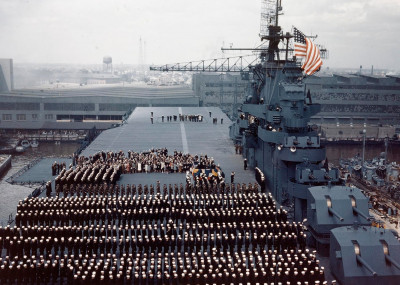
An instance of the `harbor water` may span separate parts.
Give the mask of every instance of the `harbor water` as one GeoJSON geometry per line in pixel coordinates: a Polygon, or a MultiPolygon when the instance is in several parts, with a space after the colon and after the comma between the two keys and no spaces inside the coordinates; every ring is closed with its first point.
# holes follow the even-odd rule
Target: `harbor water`
{"type": "Polygon", "coordinates": [[[28,147],[23,153],[12,155],[12,166],[4,176],[0,179],[0,225],[6,225],[10,214],[15,212],[18,201],[27,197],[34,189],[36,185],[12,185],[5,181],[8,178],[37,159],[43,157],[64,157],[71,156],[80,147],[80,143],[74,142],[64,142],[60,144],[56,144],[53,142],[41,142],[37,148],[28,147]]]}

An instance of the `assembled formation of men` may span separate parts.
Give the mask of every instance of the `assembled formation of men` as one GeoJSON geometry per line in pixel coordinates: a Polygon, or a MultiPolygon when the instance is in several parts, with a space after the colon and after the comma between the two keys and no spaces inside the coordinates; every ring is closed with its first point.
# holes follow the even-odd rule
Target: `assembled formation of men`
{"type": "MultiPolygon", "coordinates": [[[[167,122],[203,122],[204,116],[200,115],[188,114],[179,114],[177,115],[170,115],[166,116],[162,115],[161,118],[161,122],[165,122],[165,118],[167,122]]],[[[153,118],[152,116],[151,118],[153,118]]]]}
{"type": "Polygon", "coordinates": [[[62,170],[62,169],[66,168],[66,164],[67,163],[63,162],[58,163],[56,160],[52,165],[51,167],[52,169],[52,175],[54,176],[59,174],[62,170]]]}
{"type": "Polygon", "coordinates": [[[55,194],[51,190],[51,181],[47,183],[47,197],[39,198],[31,197],[19,202],[14,226],[0,227],[0,284],[20,284],[31,283],[46,284],[65,283],[84,284],[88,283],[161,284],[235,284],[249,282],[253,284],[325,284],[324,269],[319,263],[315,253],[306,249],[305,227],[302,223],[290,222],[284,209],[276,205],[270,193],[266,193],[257,183],[234,183],[234,171],[231,175],[231,184],[215,183],[211,180],[198,177],[193,184],[189,178],[185,184],[161,184],[158,180],[155,185],[117,185],[120,174],[132,172],[134,161],[143,162],[146,173],[146,163],[154,165],[148,171],[161,171],[156,162],[168,164],[170,168],[165,171],[181,171],[168,161],[181,162],[183,172],[186,164],[195,164],[198,169],[215,166],[213,159],[206,156],[193,156],[175,151],[171,156],[166,149],[156,149],[145,153],[101,152],[89,157],[77,157],[77,167],[64,167],[57,172],[55,194]],[[132,163],[131,168],[126,165],[132,163]]]}
{"type": "Polygon", "coordinates": [[[232,185],[216,188],[215,192],[207,193],[194,187],[165,185],[157,186],[127,186],[113,192],[86,192],[80,198],[74,193],[68,193],[64,196],[48,198],[28,198],[18,204],[15,227],[0,227],[0,279],[1,283],[28,282],[54,283],[61,282],[135,282],[149,284],[172,284],[213,283],[220,284],[246,282],[258,283],[306,284],[324,284],[324,268],[320,266],[315,254],[306,249],[304,227],[301,223],[288,222],[285,210],[277,207],[270,194],[262,193],[258,190],[239,189],[232,185]]]}
{"type": "MultiPolygon", "coordinates": [[[[161,118],[161,122],[198,122],[202,123],[203,122],[207,122],[207,120],[204,120],[204,116],[203,115],[193,114],[180,114],[176,115],[166,115],[168,116],[163,115],[157,119],[161,118]]],[[[212,122],[213,124],[217,124],[218,122],[218,118],[212,118],[212,122]]],[[[151,112],[151,121],[152,125],[154,121],[153,115],[153,112],[151,112]]],[[[220,118],[220,123],[223,124],[223,118],[220,118]]],[[[209,112],[210,114],[210,119],[211,117],[211,112],[209,112]]]]}
{"type": "Polygon", "coordinates": [[[52,166],[52,171],[53,175],[58,175],[55,179],[57,185],[71,184],[86,183],[103,183],[101,182],[115,183],[121,174],[146,173],[154,172],[169,173],[185,173],[193,167],[206,168],[215,168],[215,163],[213,158],[206,155],[196,155],[186,154],[176,151],[172,154],[168,154],[168,150],[164,148],[159,149],[154,149],[144,152],[139,152],[129,151],[126,155],[123,151],[117,152],[99,152],[90,157],[81,156],[76,159],[76,166],[74,169],[71,165],[67,170],[64,162],[62,170],[58,166],[59,164],[55,162],[52,166]],[[54,165],[57,165],[57,172],[54,172],[54,165]]]}

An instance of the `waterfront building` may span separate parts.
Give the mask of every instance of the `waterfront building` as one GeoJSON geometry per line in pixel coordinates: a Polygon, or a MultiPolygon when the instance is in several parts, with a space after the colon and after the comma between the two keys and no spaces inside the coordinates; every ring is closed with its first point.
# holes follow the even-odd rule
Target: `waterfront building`
{"type": "Polygon", "coordinates": [[[207,107],[207,106],[220,107],[223,111],[229,115],[235,115],[238,107],[244,100],[245,92],[248,82],[249,81],[242,80],[241,74],[223,73],[220,74],[216,73],[198,73],[193,75],[192,88],[196,96],[199,97],[199,105],[207,107]]]}
{"type": "Polygon", "coordinates": [[[109,87],[90,88],[88,87],[48,89],[23,89],[0,93],[0,129],[6,130],[25,129],[76,129],[90,129],[94,126],[98,129],[107,129],[113,124],[118,124],[122,122],[128,113],[137,107],[152,106],[198,106],[198,99],[189,87],[150,87],[133,84],[129,86],[116,85],[109,87]]]}

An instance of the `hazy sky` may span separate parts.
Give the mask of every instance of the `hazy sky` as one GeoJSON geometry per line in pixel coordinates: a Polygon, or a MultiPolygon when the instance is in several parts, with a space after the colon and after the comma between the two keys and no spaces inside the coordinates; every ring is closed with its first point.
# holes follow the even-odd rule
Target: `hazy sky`
{"type": "MultiPolygon", "coordinates": [[[[261,0],[79,0],[0,0],[0,58],[13,58],[15,62],[30,63],[101,63],[104,55],[112,55],[114,63],[134,64],[139,62],[139,38],[146,42],[145,53],[146,63],[162,64],[220,57],[223,41],[227,47],[233,42],[233,47],[256,47],[259,42],[261,0]]],[[[361,64],[365,67],[400,69],[400,0],[282,0],[284,16],[280,20],[285,33],[294,25],[306,34],[318,34],[317,42],[324,45],[329,49],[330,57],[323,65],[333,67],[357,67],[361,64]]]]}

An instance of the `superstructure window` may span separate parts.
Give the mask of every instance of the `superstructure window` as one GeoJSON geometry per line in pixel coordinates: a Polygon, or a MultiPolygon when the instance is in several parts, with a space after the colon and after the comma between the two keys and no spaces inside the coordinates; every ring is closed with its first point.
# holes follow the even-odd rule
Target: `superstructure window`
{"type": "Polygon", "coordinates": [[[53,114],[46,114],[45,117],[46,120],[52,120],[53,118],[53,114]]]}
{"type": "Polygon", "coordinates": [[[123,111],[125,112],[131,109],[136,107],[138,105],[134,104],[110,104],[112,103],[106,104],[101,104],[103,103],[99,104],[99,110],[102,111],[123,111]]]}
{"type": "Polygon", "coordinates": [[[38,120],[39,117],[38,114],[32,114],[32,120],[38,120]]]}
{"type": "Polygon", "coordinates": [[[44,106],[44,110],[53,111],[94,111],[95,109],[95,104],[87,103],[45,103],[44,106]]]}
{"type": "Polygon", "coordinates": [[[17,114],[16,117],[17,121],[26,121],[26,114],[17,114]]]}
{"type": "Polygon", "coordinates": [[[2,120],[5,121],[11,121],[12,119],[12,114],[3,114],[2,116],[2,120]]]}

